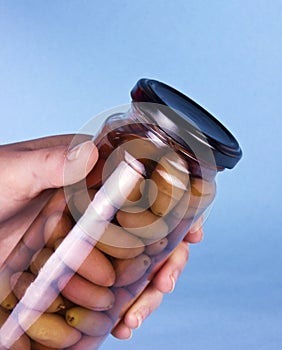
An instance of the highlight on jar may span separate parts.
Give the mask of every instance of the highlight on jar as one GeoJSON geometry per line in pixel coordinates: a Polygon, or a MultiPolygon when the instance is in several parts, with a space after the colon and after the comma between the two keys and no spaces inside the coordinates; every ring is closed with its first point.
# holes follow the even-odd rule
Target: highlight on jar
{"type": "MultiPolygon", "coordinates": [[[[132,103],[105,112],[87,122],[75,136],[71,145],[77,144],[81,134],[90,134],[99,151],[98,161],[86,178],[78,183],[54,190],[45,206],[24,234],[0,270],[0,348],[30,350],[66,349],[73,350],[98,349],[104,340],[149,283],[173,250],[185,236],[192,224],[211,209],[216,192],[216,174],[227,168],[233,168],[241,157],[241,150],[236,140],[218,121],[189,98],[163,83],[141,79],[131,91],[132,103]]],[[[68,176],[67,165],[64,172],[68,176]]]]}

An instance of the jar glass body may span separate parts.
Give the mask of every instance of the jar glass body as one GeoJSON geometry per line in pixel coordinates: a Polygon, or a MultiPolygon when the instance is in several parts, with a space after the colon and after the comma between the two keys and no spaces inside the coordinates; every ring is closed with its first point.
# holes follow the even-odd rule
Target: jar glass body
{"type": "Polygon", "coordinates": [[[192,226],[210,207],[215,196],[216,188],[215,177],[220,169],[216,165],[210,147],[210,162],[199,158],[194,146],[188,149],[165,132],[150,118],[144,114],[137,104],[133,103],[127,112],[111,115],[106,118],[99,133],[93,138],[99,152],[99,158],[93,169],[83,181],[70,186],[52,191],[47,204],[25,233],[0,271],[2,289],[0,297],[1,306],[0,313],[1,318],[0,343],[3,347],[10,348],[19,344],[22,350],[37,349],[38,343],[51,348],[72,350],[97,348],[152,279],[159,269],[192,226]]]}

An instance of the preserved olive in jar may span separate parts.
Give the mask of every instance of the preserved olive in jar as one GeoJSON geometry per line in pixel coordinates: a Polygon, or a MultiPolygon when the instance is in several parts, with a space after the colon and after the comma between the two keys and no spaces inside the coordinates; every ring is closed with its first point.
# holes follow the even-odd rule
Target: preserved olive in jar
{"type": "MultiPolygon", "coordinates": [[[[210,207],[216,195],[216,175],[227,168],[232,169],[240,159],[242,153],[237,141],[227,129],[207,111],[189,98],[166,84],[151,79],[140,79],[131,92],[132,101],[130,105],[104,114],[100,130],[94,124],[93,141],[98,148],[99,158],[93,169],[83,181],[53,191],[48,202],[23,236],[0,270],[0,349],[63,349],[74,350],[97,349],[154,276],[158,270],[191,227],[210,207]]],[[[67,166],[64,173],[68,176],[67,166]]],[[[76,144],[75,136],[72,144],[76,144]]]]}

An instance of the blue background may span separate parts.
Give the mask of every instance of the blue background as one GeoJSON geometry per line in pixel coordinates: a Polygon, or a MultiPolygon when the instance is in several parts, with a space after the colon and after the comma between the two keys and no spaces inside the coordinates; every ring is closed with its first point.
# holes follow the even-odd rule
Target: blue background
{"type": "Polygon", "coordinates": [[[0,0],[0,92],[1,144],[58,133],[75,132],[91,117],[104,110],[130,101],[128,93],[138,78],[147,77],[162,80],[187,94],[219,118],[237,137],[244,151],[244,158],[233,171],[226,171],[218,176],[218,196],[205,225],[205,238],[199,245],[191,247],[190,261],[173,294],[166,296],[161,308],[150,317],[129,341],[119,341],[110,337],[101,349],[168,349],[173,347],[178,350],[235,349],[276,350],[282,348],[282,287],[281,268],[282,264],[281,243],[281,160],[282,22],[282,2],[278,0],[222,0],[128,1],[64,1],[6,1],[0,0]]]}

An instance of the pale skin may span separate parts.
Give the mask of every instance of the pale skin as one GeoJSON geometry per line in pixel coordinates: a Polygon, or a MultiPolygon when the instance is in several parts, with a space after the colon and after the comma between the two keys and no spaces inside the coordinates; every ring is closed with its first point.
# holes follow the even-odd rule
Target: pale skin
{"type": "MultiPolygon", "coordinates": [[[[75,136],[79,145],[69,150],[69,145],[75,135],[60,135],[0,146],[0,186],[1,190],[0,199],[0,267],[24,233],[45,203],[51,189],[57,188],[74,183],[84,178],[94,166],[98,158],[98,151],[87,135],[75,136]],[[66,178],[64,171],[66,163],[71,174],[66,178]]],[[[164,294],[172,292],[178,279],[188,260],[189,254],[189,244],[200,242],[203,236],[202,224],[199,220],[193,226],[182,241],[176,248],[148,286],[127,312],[124,317],[112,331],[112,335],[120,339],[127,339],[131,337],[133,330],[139,328],[143,321],[154,311],[158,308],[162,301],[164,294]]]]}

